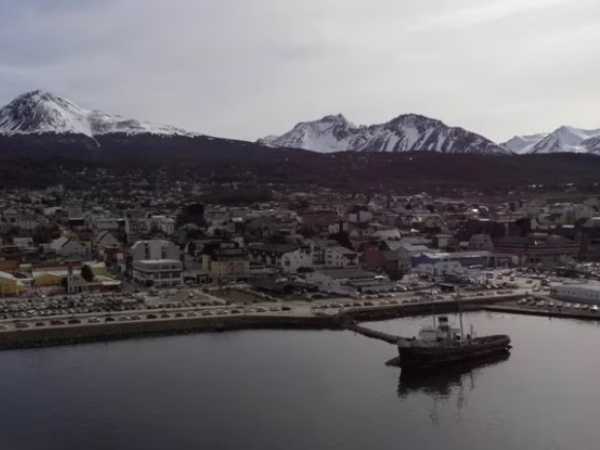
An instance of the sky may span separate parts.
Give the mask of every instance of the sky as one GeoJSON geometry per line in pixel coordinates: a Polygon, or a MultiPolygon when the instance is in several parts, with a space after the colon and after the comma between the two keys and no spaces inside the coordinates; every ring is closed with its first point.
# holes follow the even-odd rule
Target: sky
{"type": "Polygon", "coordinates": [[[181,127],[210,135],[251,140],[289,130],[295,123],[341,112],[355,124],[382,123],[402,113],[417,113],[443,120],[447,125],[462,126],[500,142],[514,135],[548,131],[565,124],[583,128],[600,128],[600,3],[596,0],[199,0],[0,0],[0,101],[2,105],[27,90],[42,89],[68,98],[83,107],[181,127]]]}

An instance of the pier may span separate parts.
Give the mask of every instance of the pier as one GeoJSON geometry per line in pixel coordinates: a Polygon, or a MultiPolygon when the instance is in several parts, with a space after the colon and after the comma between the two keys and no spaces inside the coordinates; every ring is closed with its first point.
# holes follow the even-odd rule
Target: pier
{"type": "Polygon", "coordinates": [[[371,329],[357,324],[353,322],[345,327],[349,330],[367,337],[379,340],[395,345],[401,340],[407,339],[402,337],[371,329]]]}

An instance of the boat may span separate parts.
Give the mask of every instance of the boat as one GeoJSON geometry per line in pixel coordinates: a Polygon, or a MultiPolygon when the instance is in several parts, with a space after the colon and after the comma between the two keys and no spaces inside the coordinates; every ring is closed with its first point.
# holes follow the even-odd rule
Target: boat
{"type": "Polygon", "coordinates": [[[437,320],[437,326],[428,326],[421,329],[418,336],[410,339],[403,338],[398,341],[398,358],[394,358],[394,364],[399,366],[408,371],[433,369],[478,360],[484,360],[491,356],[509,352],[511,347],[509,335],[494,335],[474,337],[472,332],[465,337],[462,328],[462,316],[460,329],[450,327],[447,316],[440,316],[437,320]]]}

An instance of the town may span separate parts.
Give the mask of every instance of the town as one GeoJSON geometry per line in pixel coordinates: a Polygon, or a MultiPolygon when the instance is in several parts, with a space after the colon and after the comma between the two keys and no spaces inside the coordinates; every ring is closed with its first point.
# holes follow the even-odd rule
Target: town
{"type": "MultiPolygon", "coordinates": [[[[253,318],[253,327],[274,318],[319,319],[349,312],[382,311],[401,314],[408,306],[471,300],[505,310],[595,317],[600,301],[600,214],[600,197],[571,191],[568,195],[513,193],[509,200],[466,193],[463,198],[437,197],[423,193],[408,195],[336,192],[328,188],[295,189],[283,186],[263,186],[260,190],[229,182],[217,187],[195,183],[127,179],[126,187],[106,173],[98,174],[107,180],[93,190],[65,188],[62,184],[38,190],[11,188],[0,193],[0,335],[11,335],[8,346],[44,343],[44,337],[54,330],[68,330],[72,337],[85,329],[85,335],[102,335],[109,325],[125,335],[126,326],[152,323],[151,331],[197,330],[227,328],[227,318],[253,318]]],[[[130,327],[134,335],[142,328],[130,327]]]]}

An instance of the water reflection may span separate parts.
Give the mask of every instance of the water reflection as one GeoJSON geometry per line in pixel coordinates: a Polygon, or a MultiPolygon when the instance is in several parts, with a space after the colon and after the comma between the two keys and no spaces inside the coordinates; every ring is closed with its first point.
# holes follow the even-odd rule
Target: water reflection
{"type": "Polygon", "coordinates": [[[466,387],[469,391],[474,389],[477,372],[482,368],[499,364],[507,360],[510,356],[510,352],[504,352],[484,359],[451,366],[437,372],[410,372],[402,371],[399,378],[398,389],[398,394],[402,399],[412,393],[419,392],[424,393],[432,396],[446,398],[452,393],[455,388],[459,388],[462,393],[466,387]]]}

